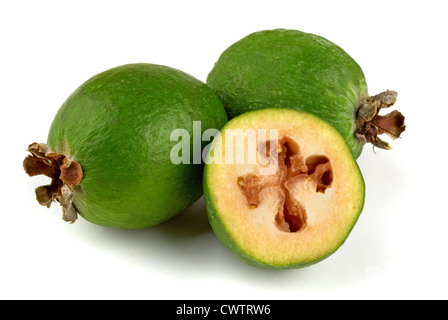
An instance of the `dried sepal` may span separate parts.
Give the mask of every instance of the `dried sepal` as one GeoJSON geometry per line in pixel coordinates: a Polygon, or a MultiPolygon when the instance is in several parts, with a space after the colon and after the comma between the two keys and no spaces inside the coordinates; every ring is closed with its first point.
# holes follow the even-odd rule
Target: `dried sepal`
{"type": "Polygon", "coordinates": [[[70,161],[66,158],[64,158],[60,167],[61,173],[59,177],[60,181],[61,180],[66,184],[72,189],[74,189],[81,181],[83,177],[82,172],[82,170],[80,164],[74,161],[70,161]]]}
{"type": "Polygon", "coordinates": [[[63,220],[73,223],[77,218],[77,213],[73,203],[74,194],[73,190],[81,181],[83,177],[83,173],[80,164],[75,161],[71,160],[64,154],[54,152],[51,147],[45,144],[32,143],[27,150],[31,153],[24,159],[23,166],[25,171],[30,177],[42,174],[51,178],[51,185],[37,187],[35,191],[37,200],[40,204],[49,208],[52,202],[59,202],[63,209],[63,220]]]}
{"type": "Polygon", "coordinates": [[[405,118],[399,111],[395,110],[383,116],[379,115],[380,109],[387,108],[395,104],[397,96],[397,92],[388,90],[386,92],[361,100],[358,107],[356,120],[357,128],[355,134],[357,138],[366,143],[371,143],[375,146],[384,149],[391,149],[391,146],[386,142],[380,139],[378,136],[385,133],[392,139],[397,139],[405,129],[405,118]]]}

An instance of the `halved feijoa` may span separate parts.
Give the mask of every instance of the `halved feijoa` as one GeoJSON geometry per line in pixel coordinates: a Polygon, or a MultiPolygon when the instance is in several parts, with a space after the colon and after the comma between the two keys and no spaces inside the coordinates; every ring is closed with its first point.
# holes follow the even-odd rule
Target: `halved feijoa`
{"type": "Polygon", "coordinates": [[[204,174],[204,191],[209,219],[218,238],[236,254],[251,265],[268,268],[299,268],[315,263],[329,256],[342,245],[354,226],[363,208],[365,192],[363,177],[353,156],[343,137],[330,124],[311,114],[296,110],[269,108],[245,113],[227,123],[212,143],[204,174]]]}

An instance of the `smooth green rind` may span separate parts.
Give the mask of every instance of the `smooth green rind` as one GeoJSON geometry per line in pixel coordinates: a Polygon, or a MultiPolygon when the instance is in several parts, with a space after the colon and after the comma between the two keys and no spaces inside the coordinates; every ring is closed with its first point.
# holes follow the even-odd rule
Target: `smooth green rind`
{"type": "Polygon", "coordinates": [[[202,196],[202,178],[203,164],[173,164],[170,159],[170,150],[180,141],[170,141],[171,132],[175,129],[186,129],[190,135],[190,146],[193,146],[193,121],[201,121],[201,133],[208,128],[220,128],[227,122],[227,116],[221,102],[212,91],[204,83],[181,71],[164,66],[149,64],[130,64],[108,70],[93,77],[80,86],[65,102],[58,112],[51,126],[47,142],[57,153],[64,153],[81,165],[84,176],[80,184],[75,188],[74,205],[80,215],[90,222],[111,227],[128,228],[142,228],[156,225],[179,213],[202,196]]]}
{"type": "MultiPolygon", "coordinates": [[[[338,250],[344,244],[357,222],[363,210],[365,199],[365,181],[358,165],[355,159],[351,153],[347,152],[348,159],[356,169],[356,174],[362,188],[360,191],[362,192],[361,198],[362,200],[357,209],[357,215],[348,229],[344,239],[330,252],[326,255],[314,260],[303,263],[281,264],[274,264],[261,261],[252,256],[244,250],[233,240],[231,235],[227,230],[223,222],[220,218],[220,214],[211,194],[210,186],[214,183],[209,177],[209,172],[214,164],[206,164],[204,170],[203,184],[204,188],[204,197],[208,218],[214,232],[220,241],[233,253],[248,264],[255,267],[266,269],[279,270],[304,268],[315,264],[326,259],[338,250]]],[[[227,128],[232,128],[232,124],[241,117],[252,116],[258,114],[262,117],[266,117],[266,115],[271,109],[262,109],[264,110],[251,111],[236,117],[229,121],[221,130],[223,133],[227,128]]],[[[323,126],[327,126],[335,130],[329,123],[321,119],[320,120],[323,126]]],[[[333,131],[335,135],[339,135],[341,140],[345,141],[337,131],[333,131]]],[[[298,113],[309,114],[309,113],[301,111],[297,111],[298,113]]],[[[275,109],[277,111],[285,108],[275,109]]]]}
{"type": "Polygon", "coordinates": [[[251,110],[275,107],[289,108],[310,112],[327,121],[335,127],[346,140],[355,158],[360,156],[364,143],[355,137],[355,114],[359,100],[368,96],[366,81],[360,66],[341,48],[333,43],[319,36],[294,30],[276,29],[253,33],[235,43],[223,52],[208,76],[207,83],[223,102],[230,118],[251,110]]]}

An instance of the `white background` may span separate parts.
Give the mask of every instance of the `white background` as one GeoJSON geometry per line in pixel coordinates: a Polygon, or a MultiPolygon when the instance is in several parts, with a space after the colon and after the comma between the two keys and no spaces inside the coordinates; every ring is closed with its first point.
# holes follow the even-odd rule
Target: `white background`
{"type": "Polygon", "coordinates": [[[445,1],[243,1],[15,1],[0,3],[0,108],[1,134],[0,299],[329,299],[447,299],[448,273],[448,234],[446,137],[448,112],[446,34],[448,30],[445,1]],[[306,269],[279,271],[263,270],[248,266],[227,250],[217,239],[209,226],[202,200],[177,217],[157,227],[143,230],[118,230],[97,226],[80,219],[73,225],[62,222],[60,208],[56,203],[49,209],[38,205],[34,197],[34,188],[49,181],[45,178],[28,178],[21,167],[28,143],[45,142],[50,124],[58,108],[76,87],[95,74],[118,65],[136,62],[163,64],[180,69],[204,81],[222,51],[234,42],[252,32],[271,28],[291,28],[322,35],[345,49],[363,67],[371,95],[390,89],[398,91],[399,97],[396,106],[406,117],[407,129],[391,151],[375,150],[367,146],[358,162],[366,180],[367,196],[363,214],[344,246],[327,260],[306,269]]]}

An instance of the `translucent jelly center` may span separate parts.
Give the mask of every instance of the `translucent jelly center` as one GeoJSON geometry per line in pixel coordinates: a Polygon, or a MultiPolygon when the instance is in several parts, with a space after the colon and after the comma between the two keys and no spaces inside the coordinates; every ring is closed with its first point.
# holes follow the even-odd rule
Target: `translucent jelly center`
{"type": "Polygon", "coordinates": [[[292,190],[292,186],[298,183],[305,183],[311,181],[315,192],[325,193],[326,189],[331,187],[333,176],[330,160],[326,156],[320,155],[311,155],[305,159],[301,154],[299,145],[290,138],[284,138],[276,144],[270,141],[260,144],[258,150],[264,156],[269,157],[271,152],[277,152],[278,156],[278,169],[274,177],[270,176],[261,176],[251,174],[238,177],[238,184],[247,201],[249,208],[254,209],[258,207],[263,200],[261,196],[263,189],[275,187],[281,199],[282,204],[278,209],[274,223],[279,230],[286,232],[297,232],[306,228],[307,222],[307,215],[306,208],[299,202],[297,194],[293,194],[292,190]]]}

